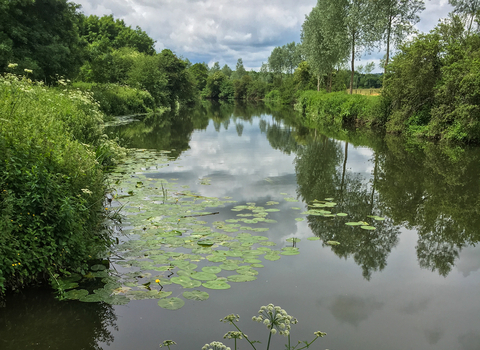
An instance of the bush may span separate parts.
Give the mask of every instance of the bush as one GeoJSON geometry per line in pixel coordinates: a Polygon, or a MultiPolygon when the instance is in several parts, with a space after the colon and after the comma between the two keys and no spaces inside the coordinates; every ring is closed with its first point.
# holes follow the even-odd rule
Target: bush
{"type": "Polygon", "coordinates": [[[367,124],[371,124],[377,122],[381,117],[380,113],[381,107],[379,98],[375,96],[351,95],[341,92],[327,93],[320,91],[310,91],[302,92],[294,109],[301,111],[305,116],[304,122],[309,126],[313,127],[317,124],[325,125],[324,124],[341,126],[346,122],[351,122],[355,121],[367,124]]]}
{"type": "Polygon", "coordinates": [[[94,99],[98,102],[101,111],[110,116],[120,116],[125,115],[147,113],[152,112],[155,108],[155,101],[148,91],[130,87],[130,86],[111,83],[107,84],[101,84],[77,82],[73,84],[73,88],[78,88],[84,92],[91,91],[94,99]]]}
{"type": "Polygon", "coordinates": [[[105,189],[103,179],[102,164],[113,164],[116,157],[122,156],[122,150],[103,133],[103,115],[89,95],[76,91],[63,91],[36,84],[25,78],[21,79],[11,74],[0,78],[0,212],[0,289],[4,291],[8,287],[19,287],[45,275],[67,270],[80,271],[90,257],[105,249],[109,241],[109,235],[99,229],[103,215],[103,201],[105,189]]]}

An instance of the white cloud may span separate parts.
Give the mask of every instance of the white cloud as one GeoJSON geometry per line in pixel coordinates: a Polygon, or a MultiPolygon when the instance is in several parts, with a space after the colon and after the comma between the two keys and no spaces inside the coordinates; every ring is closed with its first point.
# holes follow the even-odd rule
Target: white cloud
{"type": "MultiPolygon", "coordinates": [[[[132,27],[139,26],[157,41],[155,49],[169,48],[177,54],[188,58],[193,62],[212,62],[219,61],[221,65],[227,64],[233,69],[238,58],[242,58],[246,69],[258,69],[262,62],[266,62],[273,48],[294,41],[299,42],[301,27],[305,17],[316,4],[316,0],[282,0],[278,1],[256,0],[90,0],[77,0],[86,15],[94,14],[99,16],[111,14],[123,20],[132,27]]],[[[426,9],[421,15],[421,21],[417,26],[420,31],[429,31],[435,26],[439,18],[445,17],[451,10],[447,0],[425,0],[426,9]]],[[[378,62],[383,53],[374,52],[372,55],[362,58],[362,62],[374,61],[378,62]]],[[[381,71],[378,67],[375,71],[381,71]]]]}

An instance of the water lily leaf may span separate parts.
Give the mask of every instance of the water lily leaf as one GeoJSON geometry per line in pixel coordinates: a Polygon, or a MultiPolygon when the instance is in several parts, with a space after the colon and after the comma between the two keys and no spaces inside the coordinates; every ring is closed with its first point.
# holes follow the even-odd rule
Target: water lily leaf
{"type": "Polygon", "coordinates": [[[286,239],[287,242],[300,242],[301,240],[302,239],[298,238],[293,237],[291,238],[286,239]]]}
{"type": "Polygon", "coordinates": [[[189,291],[187,291],[183,293],[183,297],[187,299],[193,300],[197,300],[201,301],[206,300],[209,298],[209,294],[207,292],[196,290],[188,292],[189,291]]]}
{"type": "Polygon", "coordinates": [[[331,245],[340,245],[340,242],[336,241],[327,241],[326,244],[331,245]]]}
{"type": "Polygon", "coordinates": [[[129,303],[130,301],[130,299],[123,295],[114,295],[105,300],[108,304],[115,305],[125,305],[129,303]]]}
{"type": "Polygon", "coordinates": [[[295,222],[296,221],[300,222],[306,220],[303,218],[295,218],[295,222]]]}
{"type": "Polygon", "coordinates": [[[105,266],[101,264],[96,264],[98,265],[94,265],[90,267],[90,270],[93,271],[102,271],[106,269],[106,266],[105,266]]]}
{"type": "Polygon", "coordinates": [[[307,240],[312,241],[316,241],[321,239],[318,237],[308,237],[307,240]]]}
{"type": "Polygon", "coordinates": [[[246,275],[251,275],[253,276],[258,275],[259,272],[255,270],[249,266],[241,266],[235,271],[239,274],[246,275]]]}
{"type": "Polygon", "coordinates": [[[212,262],[221,262],[226,260],[226,257],[224,256],[214,255],[210,255],[206,257],[206,259],[212,262]]]}
{"type": "Polygon", "coordinates": [[[283,248],[283,250],[279,253],[282,255],[288,255],[286,256],[293,255],[298,255],[299,253],[299,252],[298,248],[294,248],[290,249],[283,248]]]}
{"type": "Polygon", "coordinates": [[[349,215],[345,213],[344,213],[337,213],[336,215],[340,217],[344,217],[349,215]]]}
{"type": "Polygon", "coordinates": [[[361,222],[349,222],[345,223],[345,225],[352,226],[360,226],[365,224],[366,223],[359,221],[361,222]]]}
{"type": "Polygon", "coordinates": [[[209,281],[216,280],[217,278],[217,276],[216,275],[212,273],[202,272],[194,272],[196,273],[192,273],[190,277],[198,280],[209,281]]]}
{"type": "Polygon", "coordinates": [[[368,230],[376,230],[376,228],[372,226],[366,225],[365,226],[361,226],[361,229],[368,230]]]}
{"type": "Polygon", "coordinates": [[[232,271],[238,269],[239,265],[232,263],[225,263],[218,266],[223,270],[232,271]]]}
{"type": "Polygon", "coordinates": [[[248,258],[243,261],[246,263],[253,264],[257,263],[261,263],[262,261],[258,259],[252,258],[248,258]]]}
{"type": "Polygon", "coordinates": [[[280,256],[279,255],[275,253],[276,254],[266,254],[264,257],[266,260],[275,261],[280,259],[280,256]]]}
{"type": "Polygon", "coordinates": [[[225,254],[226,256],[235,257],[241,257],[243,256],[243,252],[235,250],[228,250],[230,251],[226,251],[225,254]]]}
{"type": "Polygon", "coordinates": [[[83,297],[79,298],[80,301],[85,302],[102,302],[105,297],[100,294],[90,294],[83,297]]]}
{"type": "Polygon", "coordinates": [[[197,244],[201,246],[209,247],[214,245],[215,243],[214,241],[210,240],[201,240],[203,241],[198,241],[197,244]]]}
{"type": "Polygon", "coordinates": [[[66,299],[75,300],[80,299],[88,295],[89,293],[87,290],[83,289],[78,289],[80,290],[75,289],[67,292],[65,292],[64,296],[66,299]]]}
{"type": "Polygon", "coordinates": [[[219,279],[213,281],[209,281],[202,284],[205,288],[214,289],[227,289],[231,288],[231,286],[223,280],[217,280],[219,279]]]}
{"type": "Polygon", "coordinates": [[[256,276],[252,275],[238,274],[240,275],[232,275],[228,277],[228,281],[233,282],[246,282],[256,280],[257,278],[256,276]]]}
{"type": "Polygon", "coordinates": [[[170,310],[175,310],[179,309],[185,305],[185,303],[182,299],[175,297],[171,297],[173,298],[168,298],[162,299],[158,301],[158,305],[163,308],[170,310]]]}
{"type": "Polygon", "coordinates": [[[216,274],[220,272],[221,272],[222,269],[220,267],[216,266],[207,266],[202,268],[202,271],[208,273],[216,274]]]}

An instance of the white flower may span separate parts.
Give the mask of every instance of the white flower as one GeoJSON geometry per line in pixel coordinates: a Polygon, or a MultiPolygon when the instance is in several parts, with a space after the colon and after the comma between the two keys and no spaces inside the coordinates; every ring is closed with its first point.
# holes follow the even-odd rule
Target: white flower
{"type": "Polygon", "coordinates": [[[270,332],[273,334],[276,334],[277,332],[277,331],[274,327],[273,330],[272,328],[270,332]]]}
{"type": "Polygon", "coordinates": [[[17,67],[19,65],[15,63],[9,63],[8,66],[8,68],[12,68],[13,69],[17,67]]]}

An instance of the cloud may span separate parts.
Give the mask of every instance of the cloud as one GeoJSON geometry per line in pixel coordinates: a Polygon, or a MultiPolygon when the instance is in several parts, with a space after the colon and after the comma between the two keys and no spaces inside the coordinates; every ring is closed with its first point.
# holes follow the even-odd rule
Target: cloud
{"type": "MultiPolygon", "coordinates": [[[[233,69],[238,58],[242,58],[246,69],[258,69],[262,62],[266,62],[273,48],[294,41],[299,42],[301,29],[305,17],[316,4],[316,0],[282,0],[276,1],[256,0],[90,0],[77,0],[86,15],[94,14],[99,16],[111,14],[122,19],[129,25],[133,27],[139,26],[157,41],[155,48],[159,51],[166,47],[195,63],[204,61],[211,64],[219,60],[222,67],[226,63],[233,69]]],[[[418,26],[418,30],[427,31],[432,29],[440,18],[446,16],[451,9],[447,0],[426,0],[426,9],[421,15],[422,20],[418,26]]],[[[377,61],[383,54],[374,53],[371,59],[365,58],[361,61],[377,61]]]]}

